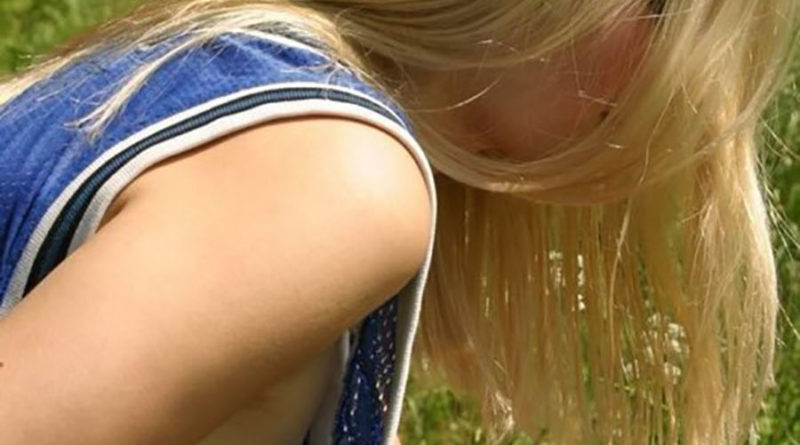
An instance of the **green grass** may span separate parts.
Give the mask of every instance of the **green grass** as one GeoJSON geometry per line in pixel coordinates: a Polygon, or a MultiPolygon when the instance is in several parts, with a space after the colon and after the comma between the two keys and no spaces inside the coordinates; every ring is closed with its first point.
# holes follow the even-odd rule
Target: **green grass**
{"type": "MultiPolygon", "coordinates": [[[[128,10],[137,0],[0,0],[0,73],[19,71],[29,64],[34,56],[49,50],[73,35],[115,14],[128,10]]],[[[800,326],[800,289],[798,253],[791,244],[783,243],[776,235],[784,310],[781,315],[779,355],[777,365],[778,387],[771,392],[759,424],[762,444],[800,444],[800,343],[792,325],[800,326]]],[[[784,236],[797,237],[800,212],[800,168],[800,63],[797,63],[789,81],[765,118],[764,135],[768,149],[765,165],[772,189],[771,198],[778,211],[786,215],[787,223],[784,236]]],[[[401,433],[405,445],[472,445],[487,444],[487,439],[474,404],[455,396],[448,388],[420,389],[412,378],[406,400],[401,433]]],[[[532,445],[534,441],[521,437],[513,437],[504,441],[503,445],[532,445]]]]}
{"type": "Polygon", "coordinates": [[[29,64],[33,56],[43,53],[77,33],[98,23],[114,14],[129,10],[136,0],[0,0],[0,71],[18,71],[29,64]]]}
{"type": "Polygon", "coordinates": [[[765,444],[800,444],[800,338],[797,329],[800,325],[800,266],[797,260],[800,256],[796,245],[781,238],[797,238],[800,215],[800,139],[800,58],[796,58],[790,78],[764,119],[764,137],[768,151],[765,164],[772,190],[771,198],[777,211],[783,214],[787,225],[783,234],[776,234],[774,238],[777,251],[780,279],[782,311],[779,326],[779,347],[776,368],[777,388],[771,392],[759,424],[765,444]]]}

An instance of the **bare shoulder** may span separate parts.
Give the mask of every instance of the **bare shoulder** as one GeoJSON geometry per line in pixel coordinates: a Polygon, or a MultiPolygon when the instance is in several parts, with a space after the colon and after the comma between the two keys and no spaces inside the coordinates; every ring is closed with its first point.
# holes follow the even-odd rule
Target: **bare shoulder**
{"type": "MultiPolygon", "coordinates": [[[[198,212],[207,205],[215,206],[214,216],[220,223],[234,227],[249,222],[266,223],[276,220],[275,210],[281,208],[301,208],[292,227],[300,228],[302,221],[317,221],[343,224],[354,230],[360,240],[339,240],[350,244],[350,249],[364,248],[373,236],[373,241],[393,264],[384,265],[406,275],[415,271],[424,257],[430,230],[430,202],[423,175],[412,155],[402,143],[384,131],[365,123],[340,118],[320,116],[285,120],[252,127],[164,161],[142,173],[123,191],[114,204],[150,201],[198,212]]],[[[323,231],[316,235],[335,236],[333,230],[323,231]]],[[[108,215],[116,215],[124,205],[118,205],[108,215]]]]}
{"type": "Polygon", "coordinates": [[[431,217],[425,180],[410,152],[384,131],[354,121],[316,117],[258,126],[164,161],[138,176],[116,203],[116,209],[104,226],[38,284],[0,324],[0,357],[4,362],[0,384],[0,423],[5,443],[64,443],[105,444],[194,443],[210,432],[256,394],[273,387],[331,346],[339,335],[402,288],[420,266],[427,250],[431,217]],[[59,379],[52,379],[52,369],[59,369],[59,379]]]}

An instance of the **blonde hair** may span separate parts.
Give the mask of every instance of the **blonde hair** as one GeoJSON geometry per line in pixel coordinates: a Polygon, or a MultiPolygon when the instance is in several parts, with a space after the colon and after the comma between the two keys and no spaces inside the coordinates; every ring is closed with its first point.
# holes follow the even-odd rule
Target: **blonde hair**
{"type": "Polygon", "coordinates": [[[654,25],[644,60],[602,124],[590,134],[541,159],[527,162],[488,158],[462,150],[437,131],[429,111],[419,109],[406,67],[442,70],[508,66],[547,55],[591,31],[610,26],[621,11],[640,11],[642,0],[360,0],[316,1],[174,0],[153,5],[104,26],[71,49],[0,85],[0,103],[6,102],[37,81],[103,45],[123,48],[159,40],[180,30],[192,36],[173,51],[139,69],[117,93],[82,122],[90,133],[97,133],[159,64],[174,54],[226,31],[256,33],[285,22],[327,44],[329,51],[368,81],[390,93],[407,111],[438,177],[439,214],[433,267],[426,292],[418,354],[424,366],[443,371],[450,382],[482,399],[486,416],[501,434],[511,424],[548,443],[685,444],[739,444],[754,436],[753,421],[772,379],[777,301],[775,269],[755,141],[758,118],[786,68],[797,6],[795,0],[667,0],[654,25]],[[509,46],[512,35],[524,35],[527,46],[509,46]]]}

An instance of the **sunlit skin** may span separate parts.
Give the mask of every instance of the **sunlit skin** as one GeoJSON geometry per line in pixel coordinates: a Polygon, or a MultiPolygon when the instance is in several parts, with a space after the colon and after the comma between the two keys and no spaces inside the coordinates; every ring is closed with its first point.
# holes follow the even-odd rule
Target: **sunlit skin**
{"type": "Polygon", "coordinates": [[[502,156],[524,161],[539,159],[595,128],[615,102],[620,92],[629,81],[643,53],[644,42],[651,26],[647,19],[632,15],[620,19],[613,28],[594,33],[540,60],[529,62],[514,68],[452,71],[428,77],[420,93],[431,107],[441,107],[463,101],[492,85],[484,94],[462,106],[446,112],[436,113],[437,124],[464,149],[491,157],[502,156]]]}
{"type": "MultiPolygon", "coordinates": [[[[558,148],[560,144],[580,136],[595,127],[605,113],[613,104],[619,92],[627,83],[641,53],[641,44],[650,25],[646,20],[630,18],[620,20],[614,29],[589,36],[541,61],[534,61],[512,69],[471,71],[452,71],[425,78],[420,95],[430,108],[440,107],[462,101],[496,82],[494,86],[478,99],[450,112],[436,114],[438,127],[456,139],[462,148],[489,156],[497,156],[486,151],[494,148],[507,156],[523,160],[537,159],[558,148]]],[[[401,445],[400,438],[394,437],[392,445],[401,445]]]]}

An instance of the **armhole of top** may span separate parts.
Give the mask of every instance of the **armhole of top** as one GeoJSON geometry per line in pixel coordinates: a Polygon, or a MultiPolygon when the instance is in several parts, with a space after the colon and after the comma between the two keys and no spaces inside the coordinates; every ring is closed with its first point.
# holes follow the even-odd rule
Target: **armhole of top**
{"type": "Polygon", "coordinates": [[[4,296],[0,313],[16,304],[25,294],[59,263],[95,233],[110,203],[123,188],[147,168],[161,161],[245,128],[274,120],[309,115],[323,115],[343,117],[372,124],[394,136],[408,149],[423,175],[434,208],[435,194],[432,173],[424,153],[399,116],[387,106],[372,97],[350,88],[316,82],[283,82],[246,89],[208,101],[156,122],[128,137],[106,150],[80,172],[62,191],[45,212],[27,243],[4,296]]]}
{"type": "Polygon", "coordinates": [[[111,202],[123,188],[147,168],[167,158],[183,153],[238,130],[273,120],[312,114],[345,117],[374,125],[399,139],[414,157],[426,183],[432,215],[428,248],[424,262],[415,276],[399,293],[398,319],[396,344],[397,358],[386,428],[387,438],[397,432],[410,362],[411,349],[418,322],[423,290],[431,260],[436,213],[436,197],[432,171],[420,146],[398,118],[389,108],[364,94],[347,88],[310,82],[276,84],[251,89],[213,100],[158,122],[127,138],[105,152],[87,167],[64,189],[39,222],[18,263],[0,309],[0,313],[11,309],[35,283],[36,275],[43,277],[60,262],[94,235],[111,202]]]}
{"type": "MultiPolygon", "coordinates": [[[[122,189],[146,169],[165,159],[188,151],[242,129],[275,120],[308,115],[324,115],[348,118],[374,125],[398,139],[411,154],[420,169],[428,190],[431,213],[428,248],[423,264],[413,278],[399,293],[395,373],[391,389],[391,399],[386,421],[384,443],[388,443],[397,432],[410,364],[411,350],[418,322],[423,292],[432,256],[437,204],[432,170],[423,151],[401,117],[387,105],[369,95],[348,87],[311,81],[273,83],[243,90],[213,99],[158,121],[131,135],[103,152],[66,186],[50,206],[37,224],[18,261],[0,306],[0,316],[11,309],[31,289],[64,259],[94,235],[110,204],[122,189]]],[[[350,332],[340,339],[340,355],[344,360],[340,371],[344,373],[350,353],[350,332]]]]}

